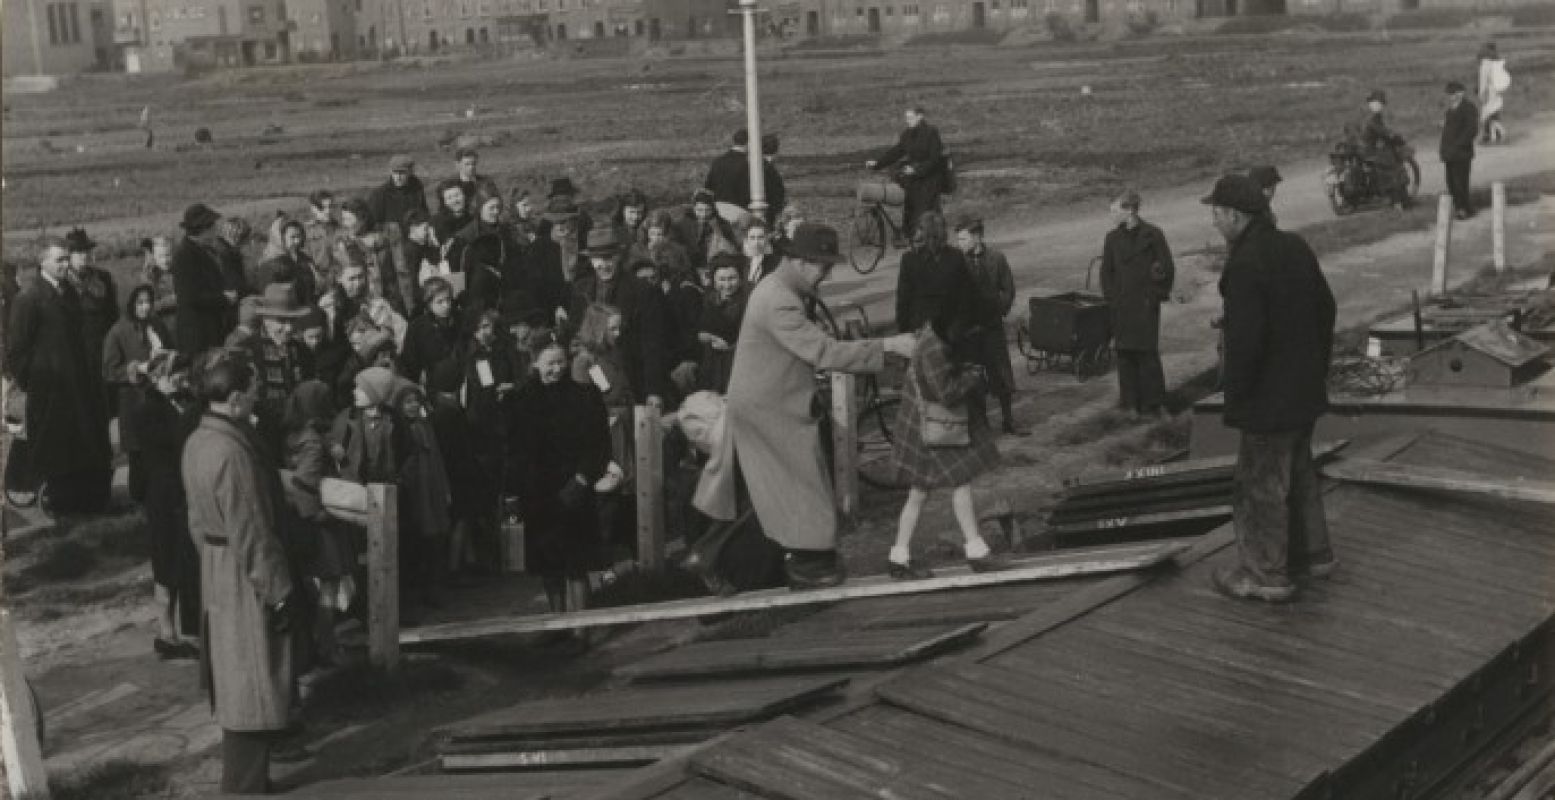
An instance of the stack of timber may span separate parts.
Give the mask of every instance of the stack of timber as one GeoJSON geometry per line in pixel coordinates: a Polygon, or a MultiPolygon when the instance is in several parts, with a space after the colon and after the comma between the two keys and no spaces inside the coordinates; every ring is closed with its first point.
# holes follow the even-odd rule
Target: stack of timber
{"type": "Polygon", "coordinates": [[[720,682],[716,686],[696,685],[615,690],[578,698],[554,698],[525,702],[462,722],[445,729],[446,740],[440,747],[441,768],[447,772],[511,770],[547,770],[635,766],[682,754],[734,726],[767,719],[814,704],[831,695],[848,681],[845,677],[827,676],[720,682]]]}
{"type": "Polygon", "coordinates": [[[1381,320],[1371,326],[1370,337],[1378,342],[1383,356],[1408,356],[1487,322],[1505,321],[1529,337],[1548,344],[1555,344],[1555,314],[1551,313],[1547,293],[1540,291],[1513,291],[1493,295],[1459,296],[1436,301],[1421,307],[1418,327],[1413,309],[1381,320]]]}
{"type": "MultiPolygon", "coordinates": [[[[1226,456],[1144,466],[1068,479],[1062,499],[1048,512],[1047,531],[1059,546],[1091,545],[1158,538],[1192,536],[1208,532],[1230,516],[1235,456],[1226,456]]],[[[1313,445],[1313,459],[1324,461],[1347,443],[1343,440],[1313,445]]]]}

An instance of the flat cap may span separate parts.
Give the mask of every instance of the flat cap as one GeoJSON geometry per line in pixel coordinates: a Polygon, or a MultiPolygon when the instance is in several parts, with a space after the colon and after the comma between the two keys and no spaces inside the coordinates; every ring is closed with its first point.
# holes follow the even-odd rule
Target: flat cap
{"type": "Polygon", "coordinates": [[[1201,202],[1207,205],[1229,208],[1250,214],[1260,213],[1268,209],[1268,202],[1258,184],[1245,175],[1227,174],[1218,179],[1209,195],[1202,198],[1201,202]]]}
{"type": "Polygon", "coordinates": [[[391,172],[406,171],[414,170],[415,162],[410,156],[403,154],[397,154],[392,156],[389,162],[389,168],[391,172]]]}

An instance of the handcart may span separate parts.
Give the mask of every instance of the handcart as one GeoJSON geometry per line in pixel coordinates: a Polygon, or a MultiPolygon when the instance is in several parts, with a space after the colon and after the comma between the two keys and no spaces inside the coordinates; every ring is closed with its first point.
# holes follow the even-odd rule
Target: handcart
{"type": "Polygon", "coordinates": [[[1107,372],[1112,364],[1112,325],[1109,305],[1102,296],[1084,291],[1045,291],[1029,298],[1029,318],[1018,325],[1017,345],[1026,362],[1028,373],[1034,375],[1043,370],[1070,370],[1080,380],[1107,372]]]}

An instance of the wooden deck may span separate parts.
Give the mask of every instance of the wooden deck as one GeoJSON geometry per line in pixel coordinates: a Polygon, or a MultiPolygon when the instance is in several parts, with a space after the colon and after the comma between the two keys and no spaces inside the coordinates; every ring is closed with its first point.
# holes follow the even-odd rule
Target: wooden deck
{"type": "MultiPolygon", "coordinates": [[[[1226,600],[1209,589],[1209,571],[1237,559],[1229,525],[1210,533],[1177,559],[1180,568],[1017,587],[989,587],[914,598],[882,598],[839,604],[752,648],[772,650],[788,637],[890,630],[912,622],[912,603],[943,625],[969,621],[985,592],[997,626],[960,651],[923,664],[852,679],[840,701],[792,709],[786,715],[687,747],[684,753],[588,786],[559,787],[556,798],[603,800],[770,798],[845,800],[852,798],[1229,798],[1423,798],[1491,743],[1500,729],[1550,703],[1555,688],[1555,580],[1555,514],[1548,506],[1469,494],[1343,484],[1331,485],[1325,500],[1340,566],[1332,579],[1308,583],[1300,602],[1285,607],[1226,600]]],[[[1429,433],[1351,448],[1346,455],[1502,478],[1546,478],[1555,473],[1555,461],[1429,433]]],[[[712,695],[722,684],[705,678],[695,686],[712,695]]]]}

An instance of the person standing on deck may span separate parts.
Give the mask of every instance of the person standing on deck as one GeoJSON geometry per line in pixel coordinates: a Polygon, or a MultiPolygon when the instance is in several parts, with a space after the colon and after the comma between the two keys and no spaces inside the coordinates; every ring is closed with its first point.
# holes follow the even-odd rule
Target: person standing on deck
{"type": "MultiPolygon", "coordinates": [[[[1111,312],[1119,387],[1118,409],[1130,415],[1163,415],[1166,390],[1159,350],[1160,306],[1170,295],[1175,273],[1171,251],[1161,229],[1139,218],[1141,199],[1137,192],[1129,190],[1117,197],[1109,208],[1115,227],[1105,236],[1100,275],[1100,281],[1111,312]]],[[[1266,197],[1259,188],[1259,198],[1266,197]]]]}
{"type": "Polygon", "coordinates": [[[1294,600],[1297,589],[1293,579],[1304,576],[1326,577],[1337,564],[1330,543],[1316,468],[1311,458],[1311,439],[1315,422],[1328,409],[1327,382],[1336,313],[1335,301],[1314,253],[1300,236],[1278,230],[1266,214],[1267,201],[1256,184],[1243,175],[1223,176],[1203,202],[1211,207],[1213,223],[1228,243],[1228,257],[1219,285],[1223,300],[1225,425],[1242,431],[1234,479],[1233,522],[1238,544],[1239,567],[1215,570],[1212,580],[1216,590],[1232,598],[1282,602],[1294,600]]]}

